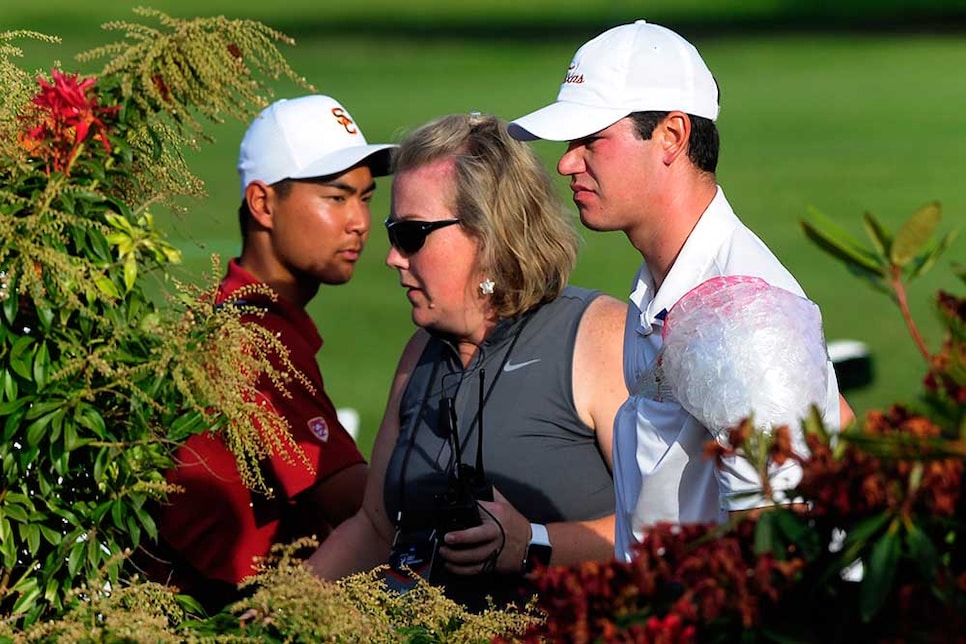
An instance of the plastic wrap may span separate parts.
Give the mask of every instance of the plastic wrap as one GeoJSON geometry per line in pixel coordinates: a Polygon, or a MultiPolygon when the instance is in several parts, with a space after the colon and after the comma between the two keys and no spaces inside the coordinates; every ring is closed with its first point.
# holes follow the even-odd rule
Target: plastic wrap
{"type": "Polygon", "coordinates": [[[753,415],[755,426],[764,429],[784,424],[797,428],[812,404],[823,405],[827,383],[827,355],[819,309],[813,302],[751,276],[728,276],[710,279],[687,293],[668,311],[663,332],[663,346],[659,361],[662,383],[682,406],[717,437],[745,417],[753,415]]]}

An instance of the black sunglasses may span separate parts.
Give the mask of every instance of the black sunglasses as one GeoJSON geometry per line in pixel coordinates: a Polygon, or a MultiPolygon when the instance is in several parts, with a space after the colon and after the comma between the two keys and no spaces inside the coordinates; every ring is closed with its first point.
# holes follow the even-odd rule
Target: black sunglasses
{"type": "Polygon", "coordinates": [[[387,217],[385,224],[389,239],[391,245],[406,255],[412,255],[420,250],[424,244],[427,236],[435,230],[451,225],[460,223],[460,219],[450,219],[437,221],[393,220],[387,217]]]}

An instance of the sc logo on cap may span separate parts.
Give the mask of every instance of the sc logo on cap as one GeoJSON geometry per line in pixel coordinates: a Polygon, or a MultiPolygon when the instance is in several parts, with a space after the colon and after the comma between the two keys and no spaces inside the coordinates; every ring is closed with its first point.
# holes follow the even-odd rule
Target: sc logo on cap
{"type": "Polygon", "coordinates": [[[341,107],[336,107],[331,109],[332,114],[340,125],[342,125],[349,134],[354,134],[358,133],[358,130],[353,122],[341,107]]]}

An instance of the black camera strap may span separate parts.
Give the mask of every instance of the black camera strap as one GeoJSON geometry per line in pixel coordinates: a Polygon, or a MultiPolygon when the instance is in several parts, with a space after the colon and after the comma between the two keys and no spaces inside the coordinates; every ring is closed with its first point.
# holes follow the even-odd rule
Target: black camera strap
{"type": "MultiPolygon", "coordinates": [[[[474,428],[481,433],[477,435],[478,450],[476,459],[479,467],[483,460],[482,449],[482,410],[493,392],[499,378],[527,324],[534,316],[536,309],[524,314],[501,361],[496,374],[486,391],[480,398],[480,405],[473,425],[471,425],[464,439],[460,441],[458,423],[453,426],[454,436],[446,438],[454,442],[458,442],[458,446],[454,448],[462,450],[468,443],[474,428]]],[[[400,516],[394,517],[398,526],[402,521],[406,506],[406,474],[420,422],[429,400],[434,394],[433,390],[437,375],[444,359],[441,354],[434,362],[419,408],[419,413],[413,415],[412,425],[406,429],[408,438],[400,469],[399,482],[398,505],[400,516]]],[[[448,469],[454,468],[455,450],[451,455],[448,469]]],[[[482,355],[478,366],[482,374],[484,366],[484,358],[482,355]]],[[[444,346],[453,347],[444,339],[440,339],[444,346]]],[[[441,388],[438,393],[442,394],[445,388],[441,388]]],[[[478,350],[482,353],[483,349],[479,346],[478,350]]],[[[482,473],[482,467],[478,470],[482,473]]]]}

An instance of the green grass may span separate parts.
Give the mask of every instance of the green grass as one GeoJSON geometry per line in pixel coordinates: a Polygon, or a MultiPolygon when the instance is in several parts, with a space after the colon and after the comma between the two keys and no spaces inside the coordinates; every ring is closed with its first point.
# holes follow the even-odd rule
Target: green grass
{"type": "MultiPolygon", "coordinates": [[[[966,38],[960,35],[936,36],[844,33],[773,34],[704,29],[693,37],[722,86],[720,181],[737,212],[768,243],[822,308],[828,338],[857,338],[871,345],[876,367],[875,385],[847,396],[859,412],[913,397],[924,369],[894,307],[808,243],[796,224],[811,205],[836,218],[849,230],[861,236],[860,216],[868,209],[893,229],[920,204],[938,198],[945,209],[944,230],[964,221],[966,194],[961,185],[966,170],[965,83],[955,82],[966,65],[966,38]]],[[[464,25],[473,21],[480,6],[467,3],[395,2],[316,3],[299,0],[272,6],[204,0],[149,3],[179,16],[220,14],[255,18],[297,34],[298,45],[284,50],[295,69],[321,90],[343,100],[372,141],[397,140],[408,130],[443,113],[478,110],[512,118],[551,101],[575,47],[595,33],[602,14],[618,22],[634,17],[630,2],[490,2],[483,24],[493,37],[444,38],[401,28],[397,35],[384,28],[386,14],[392,10],[405,25],[432,24],[435,19],[464,25]],[[499,25],[519,24],[536,11],[551,13],[556,6],[570,25],[564,36],[509,37],[499,25]],[[583,35],[575,25],[583,15],[592,26],[583,35]],[[365,17],[372,16],[374,31],[366,34],[365,17]]],[[[373,206],[373,231],[364,257],[350,285],[323,289],[309,308],[327,340],[320,357],[327,386],[337,405],[357,407],[362,415],[362,449],[368,451],[384,405],[398,354],[413,328],[396,275],[382,264],[388,246],[380,223],[388,210],[388,181],[381,180],[373,206]]],[[[237,252],[235,156],[245,124],[231,122],[211,129],[218,142],[188,156],[195,171],[207,184],[209,199],[191,204],[185,219],[165,219],[173,240],[185,253],[184,276],[197,277],[206,270],[211,252],[226,258],[237,252]]],[[[3,6],[0,29],[27,28],[63,36],[63,46],[24,45],[28,68],[45,67],[58,57],[70,68],[73,53],[115,39],[95,27],[106,19],[133,19],[123,6],[49,0],[3,6]]],[[[584,232],[585,243],[573,282],[623,297],[640,259],[621,235],[584,232]]],[[[938,268],[913,286],[912,307],[933,347],[939,342],[930,304],[937,287],[956,288],[946,269],[950,258],[963,258],[962,239],[938,268]]],[[[714,19],[725,3],[663,1],[646,5],[659,15],[714,19]]],[[[535,144],[550,169],[563,148],[560,144],[535,144]]],[[[746,14],[763,15],[774,3],[762,1],[742,6],[746,14]]],[[[292,94],[292,87],[278,85],[280,95],[292,94]]],[[[566,183],[558,178],[562,197],[567,198],[566,183]]]]}

